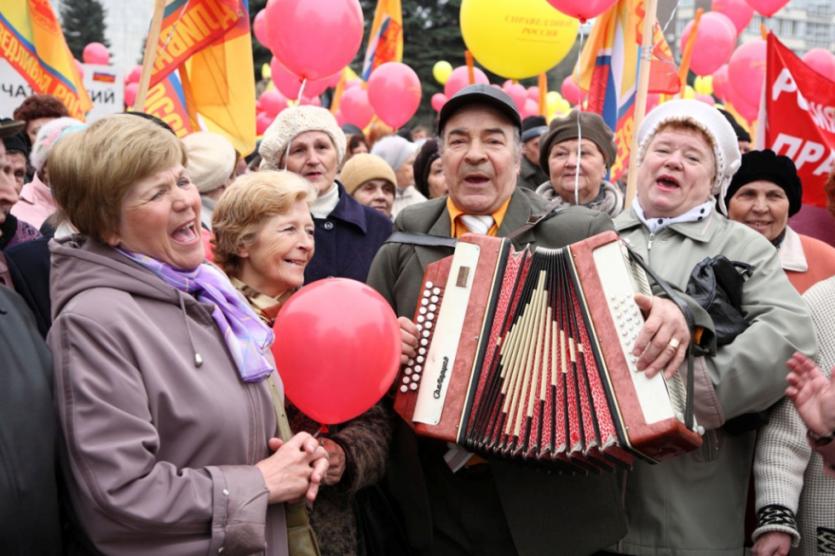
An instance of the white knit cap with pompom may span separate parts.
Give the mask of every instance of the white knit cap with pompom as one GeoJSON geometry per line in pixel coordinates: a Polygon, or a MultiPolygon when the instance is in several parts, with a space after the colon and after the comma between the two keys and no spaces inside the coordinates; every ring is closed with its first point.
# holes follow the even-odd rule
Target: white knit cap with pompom
{"type": "Polygon", "coordinates": [[[723,213],[727,212],[723,201],[725,192],[741,163],[741,158],[736,135],[730,123],[717,109],[701,101],[689,99],[680,99],[664,102],[651,111],[643,120],[638,131],[638,160],[640,164],[643,160],[650,142],[659,128],[668,123],[675,122],[686,122],[692,124],[706,133],[711,140],[716,163],[716,177],[712,186],[712,195],[719,195],[720,209],[723,213]]]}
{"type": "Polygon", "coordinates": [[[279,170],[279,160],[285,153],[292,139],[302,133],[310,131],[320,131],[326,133],[331,139],[337,151],[338,159],[340,164],[346,152],[346,139],[335,118],[327,109],[310,105],[288,107],[279,114],[265,132],[258,152],[262,156],[261,169],[279,170]]]}

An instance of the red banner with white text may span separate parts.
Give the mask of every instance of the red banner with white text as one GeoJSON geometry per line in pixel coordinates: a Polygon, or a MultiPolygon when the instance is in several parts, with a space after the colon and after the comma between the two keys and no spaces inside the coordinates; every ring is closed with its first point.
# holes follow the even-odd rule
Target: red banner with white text
{"type": "Polygon", "coordinates": [[[803,187],[803,203],[822,207],[826,206],[824,184],[835,163],[835,83],[811,68],[779,41],[773,34],[769,34],[767,40],[767,57],[765,103],[765,147],[773,150],[778,154],[790,157],[796,165],[803,187]]]}

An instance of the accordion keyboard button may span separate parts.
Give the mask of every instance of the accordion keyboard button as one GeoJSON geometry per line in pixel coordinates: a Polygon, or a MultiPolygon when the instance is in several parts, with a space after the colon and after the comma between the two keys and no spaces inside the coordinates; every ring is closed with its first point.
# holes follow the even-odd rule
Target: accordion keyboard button
{"type": "Polygon", "coordinates": [[[409,391],[409,387],[408,386],[404,384],[405,385],[401,385],[400,390],[401,393],[406,393],[409,391]]]}
{"type": "Polygon", "coordinates": [[[424,297],[421,301],[421,305],[424,306],[425,306],[429,303],[429,299],[426,297],[424,297]]]}
{"type": "Polygon", "coordinates": [[[418,374],[420,373],[422,369],[422,365],[421,365],[417,364],[419,365],[415,365],[413,370],[414,372],[414,373],[418,374]]]}
{"type": "Polygon", "coordinates": [[[417,320],[418,328],[421,328],[421,324],[423,323],[425,319],[424,315],[420,314],[422,315],[418,315],[417,320]]]}
{"type": "Polygon", "coordinates": [[[402,383],[407,385],[411,382],[411,378],[408,376],[404,376],[402,380],[402,383]]]}
{"type": "Polygon", "coordinates": [[[433,303],[429,305],[429,311],[436,312],[437,310],[437,305],[433,303]]]}
{"type": "Polygon", "coordinates": [[[436,295],[438,295],[441,293],[441,289],[439,287],[435,287],[432,289],[432,293],[436,295]]]}
{"type": "Polygon", "coordinates": [[[414,382],[410,384],[409,387],[412,391],[416,391],[418,388],[418,383],[414,382]]]}
{"type": "Polygon", "coordinates": [[[433,295],[432,297],[431,295],[430,301],[434,304],[438,303],[439,299],[438,295],[433,295]]]}
{"type": "Polygon", "coordinates": [[[424,357],[420,355],[416,358],[417,363],[422,364],[424,361],[424,357]]]}
{"type": "Polygon", "coordinates": [[[422,355],[426,355],[426,348],[424,347],[420,347],[418,351],[419,354],[422,355]]]}
{"type": "Polygon", "coordinates": [[[422,306],[421,308],[420,306],[419,312],[421,315],[425,315],[427,312],[427,308],[422,306]]]}
{"type": "Polygon", "coordinates": [[[422,336],[425,338],[429,338],[430,334],[430,331],[428,330],[423,330],[422,332],[422,336]]]}
{"type": "Polygon", "coordinates": [[[427,281],[425,285],[426,290],[428,290],[432,289],[434,285],[433,282],[429,281],[427,281]]]}
{"type": "Polygon", "coordinates": [[[412,374],[413,370],[411,367],[408,367],[404,368],[404,375],[406,375],[404,378],[404,379],[410,375],[412,374]]]}
{"type": "Polygon", "coordinates": [[[436,315],[432,313],[428,313],[426,316],[426,318],[430,321],[434,320],[435,316],[436,315]]]}
{"type": "Polygon", "coordinates": [[[429,343],[427,338],[422,338],[420,341],[420,345],[425,347],[425,346],[429,345],[427,344],[429,343]]]}

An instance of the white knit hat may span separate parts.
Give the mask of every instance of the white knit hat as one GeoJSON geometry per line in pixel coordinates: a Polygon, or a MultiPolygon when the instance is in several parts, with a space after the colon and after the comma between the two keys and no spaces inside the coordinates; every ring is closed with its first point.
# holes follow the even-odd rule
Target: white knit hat
{"type": "Polygon", "coordinates": [[[206,131],[199,131],[187,135],[183,139],[187,154],[187,173],[202,195],[211,192],[226,184],[235,168],[236,158],[236,152],[233,145],[222,135],[206,131]]]}
{"type": "Polygon", "coordinates": [[[638,131],[638,159],[639,163],[643,160],[650,142],[658,129],[664,124],[672,122],[689,122],[705,132],[711,140],[716,163],[716,177],[712,187],[712,195],[719,195],[720,209],[723,213],[727,213],[724,203],[725,192],[733,176],[741,165],[741,158],[736,135],[730,123],[716,108],[698,100],[686,99],[677,99],[660,104],[647,115],[642,122],[638,131]]]}
{"type": "Polygon", "coordinates": [[[279,160],[286,151],[292,139],[302,133],[310,131],[320,131],[329,135],[337,151],[338,157],[337,163],[341,163],[346,151],[346,139],[335,118],[327,109],[310,105],[288,107],[279,114],[265,132],[259,148],[259,153],[262,158],[260,169],[279,170],[279,160]]]}
{"type": "Polygon", "coordinates": [[[69,117],[62,117],[52,120],[43,125],[38,132],[29,157],[32,167],[40,174],[47,160],[49,154],[58,141],[68,134],[74,132],[83,130],[86,126],[82,121],[69,117]]]}
{"type": "Polygon", "coordinates": [[[404,138],[397,135],[390,135],[380,139],[372,146],[371,153],[385,160],[396,173],[403,164],[413,153],[417,152],[419,146],[412,142],[404,138]]]}

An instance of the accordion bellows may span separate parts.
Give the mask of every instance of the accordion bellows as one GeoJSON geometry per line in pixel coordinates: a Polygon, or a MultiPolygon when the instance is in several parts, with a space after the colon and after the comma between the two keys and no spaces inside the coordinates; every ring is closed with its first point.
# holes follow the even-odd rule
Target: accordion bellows
{"type": "Polygon", "coordinates": [[[699,447],[702,436],[684,426],[685,387],[678,375],[667,381],[660,374],[650,379],[636,369],[631,350],[644,319],[633,298],[636,291],[650,292],[643,270],[632,262],[615,232],[607,232],[560,249],[513,250],[510,240],[478,235],[465,235],[456,245],[455,254],[427,266],[414,319],[421,333],[418,355],[403,368],[396,384],[395,409],[419,434],[455,443],[477,453],[552,464],[571,470],[604,470],[631,464],[636,456],[653,462],[699,447]]]}

